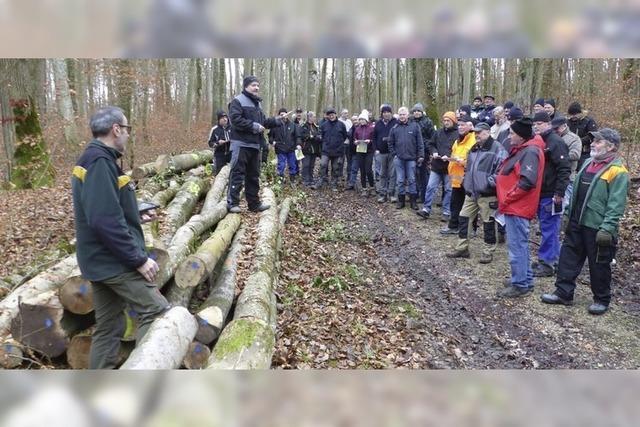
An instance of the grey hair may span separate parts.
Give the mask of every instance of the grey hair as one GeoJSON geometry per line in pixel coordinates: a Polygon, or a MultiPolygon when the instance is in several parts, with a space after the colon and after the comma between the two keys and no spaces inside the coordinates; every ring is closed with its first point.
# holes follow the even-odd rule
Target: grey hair
{"type": "Polygon", "coordinates": [[[90,127],[93,137],[95,138],[108,135],[114,123],[115,124],[122,124],[125,117],[124,112],[121,108],[113,106],[107,106],[96,111],[90,118],[90,127]]]}
{"type": "Polygon", "coordinates": [[[398,114],[402,111],[407,111],[405,112],[409,113],[409,109],[407,107],[403,106],[398,109],[398,114]]]}
{"type": "Polygon", "coordinates": [[[493,109],[493,116],[498,116],[502,114],[503,114],[504,110],[505,109],[501,106],[498,106],[493,109]]]}

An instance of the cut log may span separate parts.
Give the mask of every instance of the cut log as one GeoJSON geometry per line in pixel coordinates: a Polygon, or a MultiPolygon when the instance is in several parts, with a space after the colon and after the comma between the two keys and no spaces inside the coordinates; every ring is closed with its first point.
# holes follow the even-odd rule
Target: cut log
{"type": "Polygon", "coordinates": [[[238,214],[228,214],[223,220],[219,222],[214,232],[198,249],[195,253],[187,257],[185,261],[181,263],[176,271],[175,276],[176,284],[182,288],[194,288],[208,278],[219,261],[226,251],[241,223],[241,216],[238,214]]]}
{"type": "Polygon", "coordinates": [[[180,366],[197,331],[197,322],[193,315],[185,308],[177,306],[172,308],[153,322],[145,336],[120,369],[175,369],[180,366]]]}
{"type": "Polygon", "coordinates": [[[207,172],[206,168],[204,165],[200,165],[200,166],[190,169],[185,172],[184,173],[185,176],[189,176],[204,177],[207,172]]]}
{"type": "Polygon", "coordinates": [[[270,325],[260,320],[244,318],[234,320],[225,327],[209,359],[207,369],[268,369],[271,365],[275,340],[275,334],[270,325]]]}
{"type": "Polygon", "coordinates": [[[167,236],[173,235],[177,230],[181,226],[191,217],[199,198],[209,190],[210,186],[210,180],[196,177],[191,177],[184,183],[172,201],[165,209],[165,221],[167,232],[167,236]]]}
{"type": "Polygon", "coordinates": [[[183,362],[185,368],[190,369],[203,369],[207,367],[208,360],[210,356],[211,352],[208,346],[201,343],[196,340],[192,342],[189,346],[188,350],[183,362]]]}
{"type": "Polygon", "coordinates": [[[1,342],[0,343],[0,366],[5,369],[12,369],[20,367],[22,365],[24,358],[23,350],[23,346],[12,338],[8,338],[1,342]]]}
{"type": "Polygon", "coordinates": [[[167,252],[167,259],[166,263],[160,265],[160,271],[156,282],[161,289],[174,274],[179,264],[184,261],[191,251],[191,242],[206,230],[212,227],[227,215],[227,211],[226,202],[220,202],[213,210],[193,216],[188,223],[179,228],[171,240],[167,252]]]}
{"type": "Polygon", "coordinates": [[[244,288],[238,299],[233,319],[223,330],[209,360],[209,368],[216,369],[266,369],[270,366],[275,344],[275,334],[273,318],[275,311],[272,306],[275,301],[273,295],[276,277],[277,243],[279,228],[279,220],[274,193],[266,187],[262,195],[265,203],[271,204],[271,208],[262,213],[258,225],[258,237],[254,253],[255,261],[253,272],[246,281],[244,288]]]}
{"type": "Polygon", "coordinates": [[[281,203],[279,213],[279,221],[280,229],[282,229],[285,225],[288,217],[292,202],[292,198],[288,197],[281,203]]]}
{"type": "Polygon", "coordinates": [[[214,278],[210,276],[210,280],[213,284],[211,291],[208,297],[198,309],[197,316],[199,327],[196,335],[196,339],[201,342],[208,345],[212,343],[219,335],[223,327],[234,300],[237,281],[237,270],[238,258],[242,252],[245,233],[244,226],[239,229],[234,238],[219,275],[214,278]]]}
{"type": "Polygon", "coordinates": [[[132,169],[131,173],[131,177],[136,181],[141,179],[145,177],[154,175],[158,173],[156,162],[152,162],[150,163],[142,164],[132,169]]]}
{"type": "Polygon", "coordinates": [[[228,184],[230,173],[230,169],[229,165],[225,165],[216,176],[213,184],[205,199],[202,210],[207,210],[218,204],[217,203],[221,200],[226,200],[226,195],[225,190],[228,184]]]}
{"type": "Polygon", "coordinates": [[[181,154],[170,157],[158,158],[156,161],[156,165],[158,173],[162,173],[167,171],[174,172],[186,171],[186,170],[194,168],[200,165],[212,162],[214,156],[212,150],[208,149],[191,153],[181,154]]]}
{"type": "Polygon", "coordinates": [[[91,283],[84,279],[81,275],[68,278],[60,289],[58,294],[63,307],[73,313],[78,314],[87,314],[93,310],[93,295],[91,283]]]}
{"type": "Polygon", "coordinates": [[[11,321],[11,333],[15,340],[32,349],[37,351],[50,358],[62,355],[66,350],[70,339],[74,334],[91,326],[95,321],[93,314],[81,316],[65,311],[55,291],[49,291],[43,298],[43,302],[36,304],[20,303],[18,315],[11,321]]]}
{"type": "Polygon", "coordinates": [[[77,270],[77,262],[75,254],[67,257],[58,263],[12,291],[0,304],[0,338],[6,336],[9,332],[11,321],[18,313],[18,305],[20,299],[23,302],[29,302],[46,292],[59,288],[67,277],[73,274],[79,274],[79,270],[77,270]]]}
{"type": "Polygon", "coordinates": [[[180,188],[176,181],[170,181],[168,188],[158,192],[151,199],[151,201],[156,204],[163,208],[169,204],[171,200],[175,197],[180,188]]]}
{"type": "MultiPolygon", "coordinates": [[[[90,361],[90,351],[92,339],[92,334],[91,329],[78,334],[73,337],[70,342],[67,351],[67,362],[72,369],[88,369],[90,361]]],[[[121,364],[129,357],[135,346],[133,341],[122,341],[119,348],[117,365],[121,364]]]]}

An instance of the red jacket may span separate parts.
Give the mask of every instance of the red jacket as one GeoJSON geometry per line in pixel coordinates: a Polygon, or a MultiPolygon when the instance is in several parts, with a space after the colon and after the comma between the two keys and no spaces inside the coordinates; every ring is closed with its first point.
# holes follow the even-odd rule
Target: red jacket
{"type": "Polygon", "coordinates": [[[537,211],[541,189],[545,161],[544,154],[544,141],[537,135],[521,145],[512,148],[508,156],[501,165],[498,170],[496,186],[498,201],[498,209],[501,213],[531,219],[535,217],[537,211]]]}

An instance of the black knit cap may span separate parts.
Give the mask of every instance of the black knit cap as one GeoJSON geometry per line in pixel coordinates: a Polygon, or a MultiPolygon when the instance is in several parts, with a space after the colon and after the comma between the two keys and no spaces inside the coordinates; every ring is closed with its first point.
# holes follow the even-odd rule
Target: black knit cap
{"type": "Polygon", "coordinates": [[[244,77],[243,82],[243,88],[245,88],[254,82],[258,82],[259,81],[256,76],[251,75],[249,76],[244,77]]]}
{"type": "Polygon", "coordinates": [[[475,97],[474,97],[473,101],[479,100],[480,101],[484,100],[481,98],[483,97],[477,96],[475,97]]]}
{"type": "Polygon", "coordinates": [[[390,105],[388,104],[383,104],[380,109],[380,111],[381,113],[388,112],[392,113],[393,111],[390,105]]]}
{"type": "Polygon", "coordinates": [[[226,112],[222,110],[218,110],[217,113],[217,119],[219,120],[223,117],[228,117],[227,113],[226,112]]]}
{"type": "Polygon", "coordinates": [[[555,109],[556,105],[555,100],[552,98],[548,98],[550,99],[545,99],[545,104],[548,104],[554,107],[555,109]]]}
{"type": "Polygon", "coordinates": [[[468,116],[472,115],[471,114],[471,106],[467,104],[463,105],[458,109],[461,111],[465,111],[468,116]]]}
{"type": "Polygon", "coordinates": [[[533,123],[530,117],[524,117],[517,120],[511,124],[511,128],[514,132],[525,140],[530,140],[533,136],[533,132],[532,127],[533,123]]]}
{"type": "Polygon", "coordinates": [[[575,101],[569,105],[567,113],[570,115],[574,115],[579,114],[582,112],[582,108],[579,102],[575,101]]]}
{"type": "Polygon", "coordinates": [[[278,110],[278,114],[285,113],[287,113],[288,112],[286,108],[283,107],[278,110]]]}
{"type": "Polygon", "coordinates": [[[537,99],[534,103],[534,105],[537,105],[544,106],[545,101],[544,98],[541,98],[537,99]]]}
{"type": "Polygon", "coordinates": [[[538,111],[533,117],[533,122],[550,122],[551,119],[550,118],[549,114],[545,111],[538,111]]]}

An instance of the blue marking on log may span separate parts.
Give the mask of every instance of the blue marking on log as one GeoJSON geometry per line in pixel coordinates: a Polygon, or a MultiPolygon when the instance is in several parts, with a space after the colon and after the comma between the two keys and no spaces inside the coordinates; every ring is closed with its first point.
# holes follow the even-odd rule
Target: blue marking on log
{"type": "Polygon", "coordinates": [[[199,267],[198,263],[194,262],[191,263],[191,268],[195,270],[199,269],[199,267]]]}
{"type": "Polygon", "coordinates": [[[86,295],[88,291],[88,287],[87,283],[82,283],[80,286],[79,291],[81,295],[86,295]]]}
{"type": "Polygon", "coordinates": [[[50,328],[53,326],[53,323],[51,319],[49,318],[48,317],[45,321],[45,328],[49,329],[50,328]]]}

